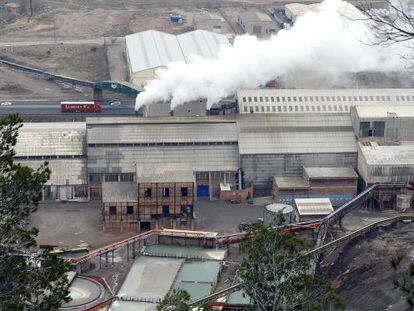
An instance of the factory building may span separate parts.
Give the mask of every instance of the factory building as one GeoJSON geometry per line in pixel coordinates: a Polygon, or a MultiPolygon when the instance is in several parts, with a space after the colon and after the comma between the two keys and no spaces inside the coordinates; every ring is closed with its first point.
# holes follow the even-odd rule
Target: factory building
{"type": "MultiPolygon", "coordinates": [[[[290,3],[285,5],[285,16],[294,24],[298,18],[310,12],[318,12],[320,7],[320,3],[305,4],[299,3],[290,3]]],[[[344,16],[353,21],[363,20],[367,18],[360,10],[353,5],[347,2],[343,2],[339,9],[339,13],[344,16]]]]}
{"type": "Polygon", "coordinates": [[[363,184],[363,188],[375,183],[405,183],[414,181],[414,141],[360,141],[358,144],[358,171],[362,179],[363,184]]]}
{"type": "Polygon", "coordinates": [[[229,27],[227,23],[223,17],[220,13],[206,12],[202,12],[202,13],[194,15],[193,20],[194,28],[199,30],[203,30],[216,33],[222,34],[229,33],[229,27]]]}
{"type": "Polygon", "coordinates": [[[139,223],[138,194],[136,182],[105,182],[102,184],[103,224],[103,231],[139,231],[139,223]]]}
{"type": "Polygon", "coordinates": [[[339,167],[357,167],[357,152],[356,141],[349,115],[339,114],[298,114],[294,115],[282,114],[265,115],[261,114],[254,115],[239,115],[237,119],[239,127],[239,147],[240,159],[245,186],[254,185],[256,194],[261,190],[270,193],[274,176],[289,177],[298,177],[303,176],[303,167],[310,166],[339,167]]]}
{"type": "Polygon", "coordinates": [[[193,58],[197,56],[210,59],[216,58],[221,45],[230,45],[226,36],[219,34],[202,30],[198,30],[178,35],[174,35],[153,30],[149,30],[126,36],[126,48],[130,79],[132,83],[139,86],[143,86],[147,81],[155,78],[157,69],[165,67],[169,62],[184,62],[189,63],[193,58]]]}
{"type": "Polygon", "coordinates": [[[268,37],[275,33],[280,29],[276,21],[272,20],[270,16],[262,12],[253,11],[249,11],[238,15],[237,22],[245,32],[252,35],[256,35],[258,37],[268,37]]]}
{"type": "Polygon", "coordinates": [[[331,89],[327,90],[305,89],[243,89],[237,91],[237,101],[240,114],[265,113],[269,114],[280,113],[349,113],[352,106],[368,106],[375,107],[381,105],[414,105],[414,89],[331,89]]]}
{"type": "Polygon", "coordinates": [[[351,117],[355,134],[362,140],[370,139],[381,140],[414,140],[414,107],[410,105],[400,106],[402,105],[393,105],[391,106],[376,106],[374,110],[370,107],[362,106],[356,106],[351,108],[351,117]]]}
{"type": "Polygon", "coordinates": [[[192,169],[189,165],[180,166],[176,168],[170,165],[160,164],[158,165],[137,165],[138,204],[139,211],[140,231],[148,230],[158,228],[187,229],[194,229],[194,221],[193,212],[195,179],[192,169]]]}
{"type": "Polygon", "coordinates": [[[281,177],[275,176],[273,183],[273,194],[277,203],[292,204],[295,198],[329,198],[333,206],[338,207],[350,200],[357,194],[358,176],[353,167],[303,167],[303,177],[281,177]]]}
{"type": "Polygon", "coordinates": [[[23,165],[36,169],[44,163],[44,161],[48,161],[51,172],[50,180],[46,184],[43,195],[44,200],[88,200],[89,194],[87,185],[86,172],[85,135],[86,128],[84,122],[45,122],[43,123],[24,123],[23,127],[19,130],[19,135],[15,148],[16,154],[15,159],[23,165]]]}
{"type": "Polygon", "coordinates": [[[92,192],[96,198],[101,197],[100,191],[102,182],[135,181],[136,164],[149,166],[165,164],[178,168],[182,166],[190,165],[196,178],[196,198],[207,198],[218,197],[220,193],[220,183],[228,183],[233,186],[237,185],[239,168],[238,139],[238,129],[234,116],[227,118],[218,117],[195,117],[143,118],[131,117],[87,118],[87,154],[88,158],[87,167],[92,192]]]}

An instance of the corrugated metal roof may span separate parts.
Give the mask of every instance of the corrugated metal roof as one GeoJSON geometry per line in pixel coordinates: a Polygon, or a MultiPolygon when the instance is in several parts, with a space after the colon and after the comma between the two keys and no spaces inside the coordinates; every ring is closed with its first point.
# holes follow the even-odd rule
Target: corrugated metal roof
{"type": "Polygon", "coordinates": [[[138,188],[136,183],[132,182],[103,182],[102,185],[102,203],[107,203],[138,202],[138,188]]]}
{"type": "Polygon", "coordinates": [[[400,145],[380,145],[375,142],[367,142],[363,143],[359,142],[359,148],[365,160],[368,165],[388,165],[386,166],[414,165],[414,142],[400,142],[400,145]]]}
{"type": "Polygon", "coordinates": [[[16,146],[15,145],[16,156],[37,156],[78,155],[84,155],[85,134],[86,128],[86,123],[82,122],[43,122],[41,123],[24,123],[22,128],[19,130],[19,134],[16,146]]]}
{"type": "Polygon", "coordinates": [[[311,179],[325,179],[323,178],[332,179],[341,178],[358,179],[358,175],[352,167],[304,167],[304,174],[305,174],[311,179]]]}
{"type": "Polygon", "coordinates": [[[277,186],[277,188],[282,189],[308,189],[309,187],[309,183],[302,177],[284,177],[276,176],[275,175],[274,180],[277,186]]]}
{"type": "Polygon", "coordinates": [[[175,168],[173,166],[166,164],[149,165],[147,164],[143,165],[139,163],[136,168],[137,183],[151,183],[188,182],[194,182],[195,179],[193,173],[192,166],[183,164],[179,167],[175,168]]]}
{"type": "Polygon", "coordinates": [[[341,132],[322,132],[316,131],[300,132],[286,131],[288,132],[271,133],[273,132],[261,133],[241,133],[239,137],[239,149],[241,155],[248,154],[288,154],[325,153],[357,153],[355,134],[351,131],[341,132]]]}
{"type": "Polygon", "coordinates": [[[92,126],[88,129],[88,144],[92,144],[113,143],[117,144],[126,143],[185,143],[208,142],[237,142],[238,129],[236,123],[192,123],[188,124],[182,123],[165,124],[128,124],[112,126],[100,126],[96,127],[92,126]]]}
{"type": "Polygon", "coordinates": [[[303,216],[308,215],[327,215],[333,212],[333,208],[329,198],[297,198],[295,199],[294,200],[294,204],[299,214],[299,215],[303,216]]]}
{"type": "Polygon", "coordinates": [[[179,117],[175,116],[162,116],[140,117],[133,116],[109,117],[90,117],[86,118],[86,122],[88,126],[93,125],[105,125],[128,124],[174,124],[178,123],[182,124],[201,123],[236,123],[236,115],[225,115],[217,116],[184,116],[179,117]]]}
{"type": "Polygon", "coordinates": [[[272,22],[272,20],[269,15],[266,14],[261,12],[255,11],[250,11],[242,13],[239,15],[241,19],[244,23],[250,22],[248,23],[261,22],[272,22]]]}
{"type": "Polygon", "coordinates": [[[126,45],[132,72],[137,72],[158,67],[165,66],[171,62],[175,62],[179,61],[186,62],[190,62],[190,55],[200,56],[207,58],[215,58],[219,49],[219,45],[226,44],[230,44],[224,35],[198,30],[183,34],[177,36],[153,30],[149,30],[126,36],[126,45]]]}
{"type": "Polygon", "coordinates": [[[391,118],[410,117],[414,117],[414,106],[410,105],[403,105],[405,106],[397,105],[377,105],[374,110],[372,107],[362,106],[355,106],[355,110],[357,113],[359,118],[391,118]]]}

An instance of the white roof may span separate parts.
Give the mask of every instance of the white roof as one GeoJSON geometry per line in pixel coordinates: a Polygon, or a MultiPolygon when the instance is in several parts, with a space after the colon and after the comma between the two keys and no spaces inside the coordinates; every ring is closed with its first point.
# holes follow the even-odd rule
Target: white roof
{"type": "Polygon", "coordinates": [[[193,56],[198,56],[206,58],[213,58],[217,56],[220,45],[228,45],[229,43],[226,36],[201,30],[192,31],[178,36],[153,30],[149,30],[126,36],[126,45],[132,72],[137,72],[149,69],[165,66],[172,62],[189,62],[193,56]]]}
{"type": "Polygon", "coordinates": [[[362,106],[356,106],[355,109],[360,119],[361,118],[375,118],[406,117],[414,117],[414,106],[408,105],[402,106],[398,106],[392,105],[394,106],[376,106],[374,110],[372,107],[362,106]]]}
{"type": "Polygon", "coordinates": [[[306,13],[310,11],[312,11],[312,7],[309,6],[305,4],[299,3],[291,3],[285,5],[285,8],[289,10],[290,13],[296,17],[302,16],[306,13]]]}
{"type": "MultiPolygon", "coordinates": [[[[307,5],[300,3],[292,3],[285,5],[286,10],[287,9],[296,17],[302,16],[308,12],[313,11],[319,11],[320,3],[315,3],[307,5]]],[[[339,8],[339,13],[344,16],[352,20],[359,20],[367,17],[357,8],[353,5],[347,2],[343,1],[339,8]]]]}
{"type": "Polygon", "coordinates": [[[391,142],[387,143],[367,142],[358,142],[359,146],[363,156],[365,160],[368,165],[395,166],[401,166],[414,165],[414,142],[391,142]]]}
{"type": "Polygon", "coordinates": [[[334,210],[331,203],[329,198],[296,198],[298,199],[294,199],[295,205],[296,208],[300,216],[301,215],[327,215],[333,212],[334,210]]]}

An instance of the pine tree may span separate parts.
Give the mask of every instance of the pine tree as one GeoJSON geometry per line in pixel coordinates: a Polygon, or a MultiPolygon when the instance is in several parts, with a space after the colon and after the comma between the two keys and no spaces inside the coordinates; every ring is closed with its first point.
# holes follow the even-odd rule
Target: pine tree
{"type": "Polygon", "coordinates": [[[19,129],[22,125],[22,120],[16,113],[0,119],[0,281],[0,310],[53,310],[59,308],[62,303],[70,301],[69,292],[69,286],[66,276],[69,265],[48,250],[40,251],[36,249],[36,237],[38,232],[37,228],[27,228],[28,217],[35,212],[41,197],[43,187],[50,175],[50,171],[46,162],[35,170],[15,162],[14,158],[15,154],[14,147],[16,143],[19,129]]]}

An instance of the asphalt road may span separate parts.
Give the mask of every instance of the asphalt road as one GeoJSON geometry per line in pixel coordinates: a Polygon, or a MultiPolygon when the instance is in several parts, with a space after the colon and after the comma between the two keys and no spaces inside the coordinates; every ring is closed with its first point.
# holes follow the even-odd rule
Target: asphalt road
{"type": "MultiPolygon", "coordinates": [[[[101,113],[62,113],[60,109],[60,101],[40,100],[6,100],[13,104],[9,106],[0,106],[0,115],[6,115],[12,113],[18,113],[22,115],[32,116],[45,115],[114,115],[134,115],[134,100],[125,100],[121,101],[121,105],[117,106],[111,106],[107,104],[102,104],[102,109],[101,113]]],[[[0,98],[0,102],[4,102],[1,100],[0,98]]]]}

